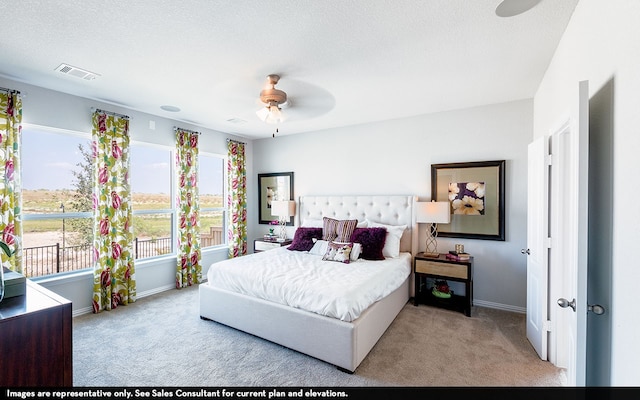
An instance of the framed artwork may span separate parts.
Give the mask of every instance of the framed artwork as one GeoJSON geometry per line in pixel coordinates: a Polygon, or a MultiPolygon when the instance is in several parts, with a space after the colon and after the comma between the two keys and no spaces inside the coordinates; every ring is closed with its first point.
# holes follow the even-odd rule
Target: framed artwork
{"type": "Polygon", "coordinates": [[[451,237],[505,241],[505,160],[440,164],[431,164],[431,191],[433,200],[450,202],[451,222],[447,224],[438,224],[437,228],[439,237],[451,237]]]}
{"type": "MultiPolygon", "coordinates": [[[[271,202],[274,200],[294,200],[293,195],[293,172],[281,172],[277,173],[268,173],[258,174],[259,211],[259,224],[268,224],[278,220],[278,217],[271,214],[271,202]]],[[[293,215],[285,225],[291,226],[295,223],[293,215]]]]}

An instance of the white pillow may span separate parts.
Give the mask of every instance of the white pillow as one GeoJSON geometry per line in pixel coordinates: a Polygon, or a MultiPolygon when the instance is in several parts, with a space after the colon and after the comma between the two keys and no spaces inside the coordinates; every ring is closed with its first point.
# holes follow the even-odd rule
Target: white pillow
{"type": "Polygon", "coordinates": [[[304,219],[302,222],[301,227],[309,227],[322,228],[323,226],[323,220],[321,219],[304,219]]]}
{"type": "MultiPolygon", "coordinates": [[[[301,227],[318,227],[322,228],[323,226],[323,220],[321,219],[304,219],[301,225],[301,227]]],[[[366,228],[367,226],[367,220],[360,222],[357,223],[356,227],[359,228],[366,228]]]]}
{"type": "Polygon", "coordinates": [[[371,221],[368,221],[368,227],[381,227],[386,228],[387,231],[385,243],[383,249],[383,256],[391,258],[395,258],[399,256],[400,242],[402,235],[404,231],[407,227],[407,225],[388,225],[375,222],[371,221]]]}
{"type": "MultiPolygon", "coordinates": [[[[314,244],[311,250],[309,250],[309,254],[319,255],[324,256],[328,248],[329,241],[317,240],[314,244]]],[[[362,251],[362,245],[359,243],[354,243],[350,255],[350,260],[355,262],[359,258],[362,251]]],[[[342,242],[333,242],[336,243],[344,243],[342,242]]]]}
{"type": "Polygon", "coordinates": [[[310,254],[319,255],[323,256],[326,252],[328,245],[328,241],[321,240],[317,240],[309,251],[310,254]]]}

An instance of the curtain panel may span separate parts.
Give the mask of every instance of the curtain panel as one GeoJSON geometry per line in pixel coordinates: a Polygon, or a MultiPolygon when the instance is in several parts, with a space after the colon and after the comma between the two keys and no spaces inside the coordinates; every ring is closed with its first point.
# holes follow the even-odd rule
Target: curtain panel
{"type": "Polygon", "coordinates": [[[198,160],[198,133],[188,131],[180,129],[176,129],[177,142],[176,147],[176,165],[178,189],[177,203],[178,215],[178,236],[177,240],[178,250],[177,254],[176,289],[201,283],[202,277],[200,235],[199,226],[199,215],[198,160]]]}
{"type": "Polygon", "coordinates": [[[2,176],[0,180],[0,224],[1,240],[5,242],[14,253],[10,258],[1,251],[2,265],[22,274],[22,251],[20,251],[22,233],[21,210],[22,201],[21,186],[21,161],[20,156],[21,142],[22,100],[19,91],[0,89],[0,172],[2,176]]]}
{"type": "Polygon", "coordinates": [[[246,180],[245,144],[236,141],[228,140],[228,159],[227,163],[228,191],[227,203],[230,217],[228,227],[229,258],[233,258],[247,254],[247,221],[246,180]]]}
{"type": "Polygon", "coordinates": [[[93,197],[94,219],[94,263],[93,308],[94,313],[115,308],[119,305],[125,305],[136,301],[136,290],[133,247],[131,196],[129,179],[130,153],[129,121],[128,117],[97,110],[93,114],[92,140],[94,167],[94,192],[93,197]]]}

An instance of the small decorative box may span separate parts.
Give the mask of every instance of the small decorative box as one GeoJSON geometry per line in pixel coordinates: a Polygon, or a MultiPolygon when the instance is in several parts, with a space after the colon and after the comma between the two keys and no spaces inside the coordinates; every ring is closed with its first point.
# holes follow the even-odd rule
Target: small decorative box
{"type": "Polygon", "coordinates": [[[5,289],[4,298],[7,298],[25,295],[26,291],[26,280],[25,276],[16,272],[3,267],[4,269],[4,273],[5,289]]]}

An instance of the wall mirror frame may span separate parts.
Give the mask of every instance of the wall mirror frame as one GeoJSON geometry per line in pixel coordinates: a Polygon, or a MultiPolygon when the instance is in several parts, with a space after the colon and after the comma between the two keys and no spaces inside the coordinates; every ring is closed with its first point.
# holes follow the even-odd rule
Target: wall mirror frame
{"type": "MultiPolygon", "coordinates": [[[[258,174],[259,211],[259,224],[270,224],[274,221],[278,221],[278,217],[271,214],[271,201],[276,200],[294,200],[293,183],[293,172],[277,172],[275,173],[264,173],[258,174]]],[[[285,225],[293,227],[294,221],[293,215],[285,225]]]]}

